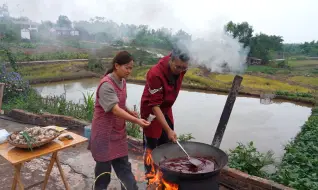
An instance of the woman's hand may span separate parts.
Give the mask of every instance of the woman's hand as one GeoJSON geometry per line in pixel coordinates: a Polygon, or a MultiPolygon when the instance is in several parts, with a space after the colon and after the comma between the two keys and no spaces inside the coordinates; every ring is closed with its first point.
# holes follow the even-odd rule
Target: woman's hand
{"type": "Polygon", "coordinates": [[[176,143],[177,139],[177,136],[175,132],[171,129],[170,129],[167,135],[168,135],[169,140],[170,140],[175,143],[176,143]]]}
{"type": "Polygon", "coordinates": [[[137,119],[136,122],[136,124],[140,125],[142,128],[145,128],[149,126],[150,124],[151,123],[143,119],[137,119]]]}
{"type": "Polygon", "coordinates": [[[138,112],[134,111],[131,111],[130,114],[135,117],[138,118],[139,118],[139,116],[138,112]]]}

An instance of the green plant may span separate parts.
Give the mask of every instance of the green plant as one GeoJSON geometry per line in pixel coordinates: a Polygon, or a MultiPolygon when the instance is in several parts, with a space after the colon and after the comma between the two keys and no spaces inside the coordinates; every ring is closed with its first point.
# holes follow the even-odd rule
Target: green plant
{"type": "Polygon", "coordinates": [[[23,131],[22,134],[22,135],[25,139],[30,150],[33,151],[32,146],[33,141],[34,143],[34,138],[30,136],[29,135],[27,132],[23,131]]]}
{"type": "Polygon", "coordinates": [[[193,134],[189,133],[187,134],[182,134],[178,136],[178,141],[182,141],[180,142],[185,141],[189,141],[195,139],[192,135],[193,134]]]}
{"type": "Polygon", "coordinates": [[[281,61],[279,61],[277,62],[277,66],[280,68],[289,68],[288,61],[288,59],[281,61]]]}
{"type": "Polygon", "coordinates": [[[138,139],[141,139],[142,137],[142,133],[139,126],[130,122],[126,122],[126,127],[127,133],[128,135],[138,139]]]}
{"type": "Polygon", "coordinates": [[[87,92],[86,96],[83,92],[84,104],[84,105],[87,115],[87,117],[86,117],[88,121],[92,121],[94,112],[95,101],[94,100],[94,92],[92,93],[87,92]]]}
{"type": "Polygon", "coordinates": [[[104,63],[103,65],[102,59],[98,58],[95,56],[91,56],[89,57],[88,66],[88,70],[95,72],[104,72],[105,70],[104,63]]]}
{"type": "Polygon", "coordinates": [[[273,157],[274,153],[271,151],[269,151],[265,153],[260,153],[254,146],[253,142],[249,142],[247,145],[241,144],[243,143],[238,143],[239,145],[234,149],[230,149],[229,158],[229,167],[237,169],[247,173],[251,175],[262,177],[267,177],[268,175],[265,171],[261,170],[266,166],[271,165],[275,163],[275,161],[273,157]]]}
{"type": "Polygon", "coordinates": [[[305,93],[299,92],[293,93],[285,91],[276,91],[275,94],[280,96],[295,97],[300,97],[311,98],[314,96],[310,93],[305,93]]]}
{"type": "Polygon", "coordinates": [[[285,185],[292,187],[296,189],[300,189],[307,190],[318,189],[318,140],[317,136],[318,132],[318,116],[313,115],[317,111],[317,107],[312,110],[313,114],[308,120],[302,128],[300,133],[296,137],[296,138],[285,147],[286,153],[285,153],[281,163],[278,168],[277,172],[271,176],[271,179],[285,185]]]}

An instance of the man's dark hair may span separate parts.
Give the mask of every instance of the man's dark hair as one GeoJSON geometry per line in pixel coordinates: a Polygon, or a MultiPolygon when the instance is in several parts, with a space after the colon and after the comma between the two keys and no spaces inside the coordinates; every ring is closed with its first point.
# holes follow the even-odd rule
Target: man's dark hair
{"type": "Polygon", "coordinates": [[[184,45],[178,44],[179,45],[175,45],[172,50],[172,54],[171,57],[173,61],[175,58],[179,58],[181,61],[186,62],[190,60],[190,55],[188,54],[190,54],[188,50],[184,45]]]}

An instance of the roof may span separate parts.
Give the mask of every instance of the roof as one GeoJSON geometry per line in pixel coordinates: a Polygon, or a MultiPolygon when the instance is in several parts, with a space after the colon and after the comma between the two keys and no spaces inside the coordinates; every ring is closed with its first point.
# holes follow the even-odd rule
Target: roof
{"type": "Polygon", "coordinates": [[[32,25],[39,25],[41,24],[31,21],[13,21],[14,24],[19,24],[32,25]]]}

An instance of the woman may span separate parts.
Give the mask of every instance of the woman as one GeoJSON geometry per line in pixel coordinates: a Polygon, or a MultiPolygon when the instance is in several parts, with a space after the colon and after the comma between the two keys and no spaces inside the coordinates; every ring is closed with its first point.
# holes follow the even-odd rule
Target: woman
{"type": "MultiPolygon", "coordinates": [[[[95,178],[105,172],[111,172],[111,166],[113,167],[118,177],[124,185],[121,189],[134,190],[138,189],[134,176],[131,170],[131,165],[128,159],[128,153],[127,136],[125,126],[125,121],[129,121],[137,124],[142,127],[147,127],[150,123],[144,120],[138,118],[138,114],[127,109],[126,104],[126,82],[125,80],[131,72],[133,67],[133,57],[126,51],[120,51],[114,58],[112,62],[113,66],[105,75],[101,81],[97,89],[94,115],[92,123],[91,136],[89,147],[96,162],[95,173],[95,178]]],[[[106,189],[110,182],[111,178],[110,174],[104,174],[95,181],[95,190],[106,189]]]]}
{"type": "Polygon", "coordinates": [[[174,130],[174,124],[172,112],[172,107],[177,97],[181,87],[182,81],[188,67],[189,57],[186,48],[175,48],[170,55],[166,56],[159,60],[160,61],[147,72],[146,83],[141,100],[141,118],[147,119],[150,115],[154,115],[155,119],[151,123],[149,127],[143,129],[144,133],[145,161],[146,176],[151,171],[151,167],[147,163],[148,154],[150,154],[153,149],[162,144],[166,143],[170,140],[174,142],[177,140],[177,136],[174,130]]]}

